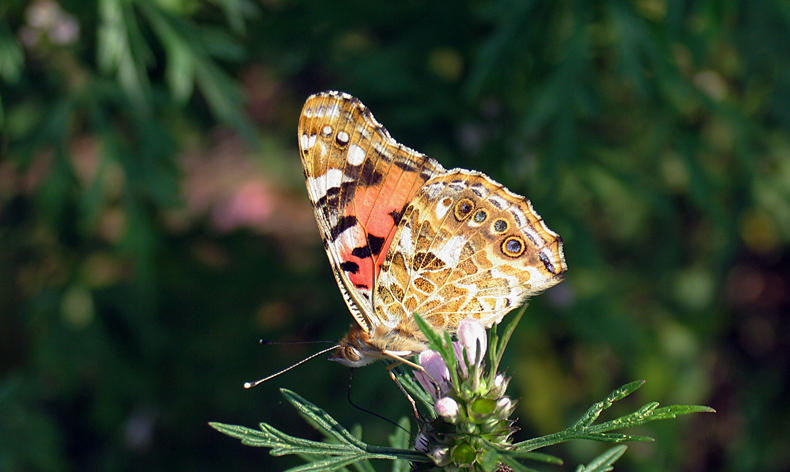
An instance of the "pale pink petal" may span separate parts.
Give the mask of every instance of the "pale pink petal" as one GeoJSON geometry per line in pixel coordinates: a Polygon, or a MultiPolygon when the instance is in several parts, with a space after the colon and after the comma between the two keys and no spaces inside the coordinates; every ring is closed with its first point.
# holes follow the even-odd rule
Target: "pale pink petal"
{"type": "Polygon", "coordinates": [[[450,390],[449,377],[449,370],[441,356],[437,351],[427,350],[420,353],[418,362],[425,370],[424,372],[416,371],[414,373],[415,378],[423,387],[427,391],[436,399],[440,395],[444,394],[450,390]]]}
{"type": "Polygon", "coordinates": [[[476,359],[479,357],[478,365],[481,363],[487,349],[487,339],[485,327],[479,321],[472,318],[464,318],[459,324],[457,334],[459,342],[466,350],[467,354],[467,365],[475,364],[476,359]],[[478,355],[478,344],[480,347],[480,352],[478,355]]]}
{"type": "Polygon", "coordinates": [[[422,433],[418,433],[414,440],[415,449],[422,452],[428,452],[428,448],[429,442],[427,437],[422,433]]]}
{"type": "Polygon", "coordinates": [[[449,420],[452,422],[458,416],[459,412],[459,405],[453,398],[449,397],[444,397],[435,402],[435,407],[436,413],[440,416],[449,420]]]}

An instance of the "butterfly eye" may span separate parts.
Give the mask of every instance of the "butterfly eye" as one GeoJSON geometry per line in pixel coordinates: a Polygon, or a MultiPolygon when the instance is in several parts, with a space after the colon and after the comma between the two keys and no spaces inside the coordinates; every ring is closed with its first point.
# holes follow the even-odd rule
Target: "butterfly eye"
{"type": "Polygon", "coordinates": [[[361,360],[362,356],[358,350],[351,346],[345,346],[343,349],[343,358],[351,362],[357,362],[361,360]]]}
{"type": "Polygon", "coordinates": [[[502,244],[501,248],[504,254],[511,257],[519,257],[525,251],[525,247],[523,242],[520,238],[513,236],[506,238],[502,244]]]}
{"type": "Polygon", "coordinates": [[[494,222],[493,227],[495,232],[500,233],[501,233],[505,232],[508,228],[508,224],[505,220],[501,219],[499,219],[494,222]]]}
{"type": "Polygon", "coordinates": [[[476,223],[481,223],[485,221],[487,217],[487,215],[486,211],[482,210],[478,210],[475,214],[473,218],[476,223]]]}
{"type": "Polygon", "coordinates": [[[457,203],[455,207],[454,212],[455,218],[459,221],[463,221],[474,209],[474,203],[470,199],[466,198],[461,198],[457,203]]]}

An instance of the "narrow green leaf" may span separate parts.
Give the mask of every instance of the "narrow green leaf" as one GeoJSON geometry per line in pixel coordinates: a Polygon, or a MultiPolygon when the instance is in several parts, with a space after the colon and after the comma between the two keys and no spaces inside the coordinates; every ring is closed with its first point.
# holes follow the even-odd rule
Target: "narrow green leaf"
{"type": "Polygon", "coordinates": [[[510,320],[499,335],[498,325],[493,325],[491,329],[491,342],[489,347],[490,373],[489,383],[492,384],[497,373],[507,345],[516,327],[525,313],[528,303],[525,303],[520,309],[516,310],[514,314],[509,316],[510,320]]]}
{"type": "Polygon", "coordinates": [[[508,466],[515,472],[540,472],[535,469],[526,466],[520,462],[514,457],[505,455],[500,455],[500,461],[508,466]]]}
{"type": "Polygon", "coordinates": [[[589,430],[596,432],[606,431],[614,429],[623,429],[641,425],[651,421],[672,419],[682,415],[693,413],[716,412],[712,408],[702,406],[676,405],[656,409],[657,403],[651,403],[642,407],[638,411],[613,420],[590,427],[589,430]]]}
{"type": "Polygon", "coordinates": [[[625,385],[611,393],[605,400],[595,404],[571,427],[561,432],[521,442],[514,445],[514,451],[525,452],[574,439],[587,439],[608,442],[647,441],[654,441],[651,437],[641,436],[633,436],[620,433],[608,433],[612,430],[628,428],[644,424],[650,421],[669,419],[685,414],[703,412],[714,412],[712,408],[701,406],[677,405],[662,408],[658,408],[658,403],[652,402],[645,405],[635,412],[616,419],[596,425],[591,425],[602,411],[608,408],[616,401],[623,399],[643,385],[645,381],[636,381],[625,385]]]}
{"type": "MultiPolygon", "coordinates": [[[[389,436],[389,440],[391,447],[399,449],[406,449],[410,448],[410,433],[411,423],[408,417],[402,417],[398,423],[402,427],[397,429],[389,436]]],[[[410,461],[402,459],[397,459],[393,462],[391,472],[409,472],[411,469],[410,461]]]]}
{"type": "MultiPolygon", "coordinates": [[[[449,333],[445,332],[441,335],[435,332],[431,326],[418,314],[414,313],[413,316],[419,328],[427,338],[429,342],[429,348],[438,352],[445,361],[448,366],[453,366],[457,365],[454,350],[452,347],[452,341],[449,333]]],[[[450,368],[451,382],[455,385],[460,385],[460,381],[456,369],[450,368]]]]}
{"type": "Polygon", "coordinates": [[[282,394],[299,412],[309,423],[318,429],[330,433],[341,442],[353,445],[362,449],[366,447],[365,443],[359,440],[343,427],[327,413],[322,409],[311,403],[292,391],[284,388],[280,390],[282,394]]]}
{"type": "Polygon", "coordinates": [[[429,348],[439,352],[444,349],[444,345],[441,338],[433,329],[422,317],[422,316],[414,312],[413,316],[416,323],[421,331],[426,337],[428,341],[429,348]]]}
{"type": "Polygon", "coordinates": [[[626,397],[642,386],[645,382],[642,380],[631,382],[617,389],[608,395],[606,399],[595,404],[587,410],[587,412],[568,429],[577,429],[581,427],[588,426],[594,422],[598,418],[602,411],[611,407],[613,403],[626,397]]]}
{"type": "Polygon", "coordinates": [[[24,53],[20,44],[17,38],[8,24],[4,19],[0,19],[0,78],[9,83],[16,83],[21,75],[24,67],[24,53]]]}
{"type": "Polygon", "coordinates": [[[627,449],[627,446],[622,445],[620,446],[616,446],[611,448],[596,458],[587,465],[580,465],[576,470],[576,472],[608,472],[613,470],[613,464],[624,454],[627,449]]]}
{"type": "Polygon", "coordinates": [[[264,447],[271,448],[270,454],[276,456],[305,453],[310,454],[339,455],[351,452],[359,452],[359,449],[352,446],[313,441],[294,437],[281,432],[266,424],[261,424],[261,430],[255,430],[247,427],[214,423],[208,423],[214,428],[223,433],[241,440],[243,444],[256,447],[264,447]]]}
{"type": "Polygon", "coordinates": [[[353,463],[350,465],[358,472],[376,472],[376,471],[372,464],[371,460],[361,460],[353,463]]]}
{"type": "Polygon", "coordinates": [[[333,472],[353,463],[367,459],[365,454],[357,456],[345,456],[328,458],[288,469],[286,472],[333,472]]]}
{"type": "MultiPolygon", "coordinates": [[[[448,366],[458,366],[458,359],[456,358],[455,349],[451,348],[453,344],[451,336],[448,332],[444,332],[444,346],[440,353],[448,366]]],[[[458,373],[458,368],[449,367],[450,379],[453,385],[459,386],[461,382],[458,373]]]]}
{"type": "Polygon", "coordinates": [[[500,454],[520,459],[526,459],[549,464],[562,465],[563,461],[561,458],[551,455],[543,453],[527,452],[504,451],[500,451],[500,454]]]}
{"type": "Polygon", "coordinates": [[[147,109],[149,104],[150,96],[150,87],[147,67],[154,57],[138,25],[132,2],[127,2],[119,0],[99,0],[99,16],[100,22],[98,27],[97,58],[100,70],[106,74],[114,74],[122,88],[129,97],[131,104],[147,109]]]}
{"type": "Polygon", "coordinates": [[[251,2],[244,0],[218,0],[218,2],[222,7],[229,25],[234,32],[240,34],[245,33],[245,27],[244,23],[245,11],[249,11],[258,7],[251,2]]]}
{"type": "Polygon", "coordinates": [[[392,434],[388,438],[391,447],[399,449],[406,449],[410,447],[410,439],[411,421],[406,417],[402,417],[398,422],[399,428],[396,428],[392,434]]]}
{"type": "Polygon", "coordinates": [[[619,433],[590,433],[588,434],[580,434],[573,437],[573,439],[582,439],[593,440],[603,442],[612,442],[616,443],[627,442],[655,442],[653,438],[645,436],[636,436],[619,433]]]}

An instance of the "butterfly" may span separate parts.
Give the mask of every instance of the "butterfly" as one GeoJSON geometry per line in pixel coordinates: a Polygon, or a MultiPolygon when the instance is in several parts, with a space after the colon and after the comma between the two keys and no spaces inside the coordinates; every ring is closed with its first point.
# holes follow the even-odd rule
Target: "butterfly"
{"type": "Polygon", "coordinates": [[[413,313],[418,313],[437,331],[455,333],[460,320],[471,316],[489,328],[530,297],[559,283],[567,269],[560,236],[548,228],[526,198],[513,193],[481,172],[462,169],[446,169],[435,160],[396,142],[360,101],[344,92],[328,91],[309,96],[299,118],[298,141],[308,193],[333,273],[345,301],[356,322],[329,358],[355,368],[385,358],[400,360],[427,349],[427,340],[414,321],[413,313]]]}

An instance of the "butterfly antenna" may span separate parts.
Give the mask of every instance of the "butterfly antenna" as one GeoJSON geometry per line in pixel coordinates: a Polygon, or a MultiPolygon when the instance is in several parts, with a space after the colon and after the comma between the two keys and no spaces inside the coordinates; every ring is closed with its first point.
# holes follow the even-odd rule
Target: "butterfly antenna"
{"type": "Polygon", "coordinates": [[[280,375],[310,360],[318,356],[330,351],[338,348],[340,346],[336,345],[329,348],[320,351],[315,353],[280,371],[269,376],[254,382],[247,382],[244,384],[244,388],[249,389],[280,375]]]}
{"type": "Polygon", "coordinates": [[[350,370],[350,371],[347,395],[348,402],[355,408],[361,411],[372,415],[390,423],[403,430],[409,434],[409,431],[397,423],[392,420],[358,405],[354,403],[351,397],[351,391],[354,368],[350,370]]]}

